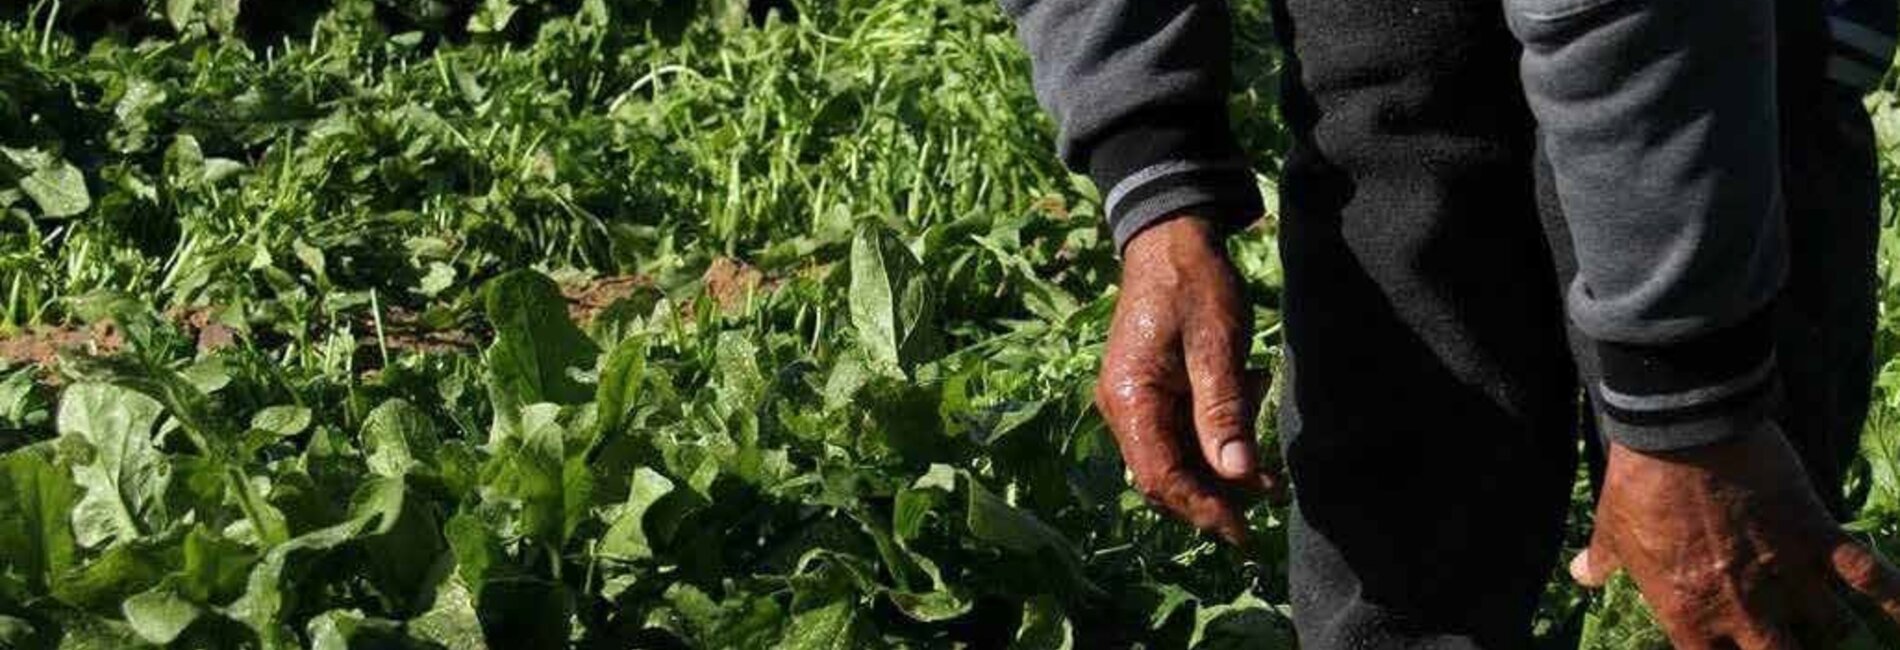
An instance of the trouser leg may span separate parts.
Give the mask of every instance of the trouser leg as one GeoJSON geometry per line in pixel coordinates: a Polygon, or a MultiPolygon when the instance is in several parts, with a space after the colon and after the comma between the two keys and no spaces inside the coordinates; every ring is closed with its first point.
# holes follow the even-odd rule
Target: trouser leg
{"type": "Polygon", "coordinates": [[[1783,179],[1790,258],[1789,274],[1777,304],[1777,356],[1786,397],[1776,417],[1800,455],[1819,493],[1838,516],[1846,517],[1842,496],[1844,472],[1856,456],[1870,398],[1874,372],[1872,346],[1875,318],[1875,259],[1879,230],[1879,178],[1872,124],[1856,92],[1825,78],[1830,47],[1821,0],[1782,0],[1779,22],[1783,179]]]}
{"type": "Polygon", "coordinates": [[[1297,497],[1290,533],[1293,616],[1304,648],[1519,647],[1527,644],[1537,597],[1556,560],[1575,459],[1575,384],[1551,259],[1538,222],[1532,182],[1532,122],[1516,78],[1516,44],[1504,25],[1498,0],[1284,0],[1276,3],[1276,27],[1289,56],[1282,106],[1293,137],[1282,183],[1280,240],[1286,278],[1284,306],[1290,387],[1283,399],[1281,429],[1297,497]]]}

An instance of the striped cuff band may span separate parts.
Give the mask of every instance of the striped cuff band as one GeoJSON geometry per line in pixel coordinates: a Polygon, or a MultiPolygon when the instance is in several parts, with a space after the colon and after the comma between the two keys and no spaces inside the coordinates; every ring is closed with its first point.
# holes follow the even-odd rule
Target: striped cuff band
{"type": "Polygon", "coordinates": [[[1237,231],[1258,217],[1263,208],[1255,179],[1229,129],[1224,106],[1199,107],[1176,107],[1147,112],[1124,121],[1125,126],[1111,132],[1090,147],[1087,156],[1089,174],[1104,194],[1104,211],[1118,251],[1145,226],[1190,210],[1237,231]]]}
{"type": "Polygon", "coordinates": [[[1827,63],[1827,77],[1836,82],[1864,92],[1875,88],[1884,77],[1893,60],[1896,44],[1895,36],[1843,16],[1829,17],[1829,30],[1835,43],[1827,63]]]}
{"type": "Polygon", "coordinates": [[[1777,369],[1774,353],[1771,309],[1763,309],[1743,323],[1687,341],[1661,345],[1632,344],[1598,341],[1597,350],[1602,379],[1596,390],[1605,435],[1629,448],[1647,451],[1678,449],[1712,443],[1746,431],[1766,415],[1778,396],[1777,369]]]}

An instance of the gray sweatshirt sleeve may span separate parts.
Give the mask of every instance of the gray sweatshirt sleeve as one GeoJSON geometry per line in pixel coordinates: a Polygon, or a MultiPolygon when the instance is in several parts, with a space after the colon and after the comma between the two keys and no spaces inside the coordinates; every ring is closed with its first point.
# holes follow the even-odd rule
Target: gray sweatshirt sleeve
{"type": "Polygon", "coordinates": [[[1058,124],[1058,152],[1069,168],[1089,175],[1098,187],[1117,250],[1145,226],[1191,209],[1238,229],[1260,215],[1262,202],[1247,163],[1231,133],[1226,105],[1231,73],[1231,18],[1225,0],[1002,0],[1003,9],[1015,20],[1018,34],[1030,54],[1036,95],[1058,124]]]}
{"type": "Polygon", "coordinates": [[[1759,425],[1777,394],[1769,304],[1781,285],[1785,265],[1780,190],[1774,0],[1505,0],[1513,30],[1524,45],[1520,74],[1538,122],[1580,268],[1566,299],[1570,318],[1594,344],[1602,383],[1595,387],[1605,435],[1632,448],[1657,451],[1710,443],[1759,425]]]}

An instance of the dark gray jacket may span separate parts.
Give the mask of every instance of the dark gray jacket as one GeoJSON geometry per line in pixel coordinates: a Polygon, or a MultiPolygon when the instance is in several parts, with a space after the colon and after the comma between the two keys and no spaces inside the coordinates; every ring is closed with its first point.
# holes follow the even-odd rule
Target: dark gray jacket
{"type": "MultiPolygon", "coordinates": [[[[1566,299],[1572,321],[1596,343],[1605,434],[1639,450],[1678,448],[1713,442],[1761,419],[1771,394],[1774,360],[1766,307],[1779,289],[1786,264],[1780,208],[1774,0],[1501,0],[1513,31],[1525,46],[1520,68],[1527,96],[1541,127],[1581,270],[1566,299]]],[[[1118,247],[1147,225],[1186,210],[1252,219],[1262,208],[1253,177],[1229,130],[1227,110],[1231,48],[1229,8],[1223,0],[1002,0],[1031,56],[1036,94],[1059,124],[1059,153],[1067,164],[1095,179],[1118,247]]]]}

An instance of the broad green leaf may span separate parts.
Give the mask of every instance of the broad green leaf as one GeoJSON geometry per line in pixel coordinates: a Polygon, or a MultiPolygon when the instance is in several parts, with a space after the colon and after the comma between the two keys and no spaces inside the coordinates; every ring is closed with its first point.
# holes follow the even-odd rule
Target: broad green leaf
{"type": "Polygon", "coordinates": [[[87,188],[85,176],[79,169],[63,160],[51,166],[39,169],[20,181],[20,187],[37,205],[44,216],[52,218],[72,217],[86,211],[92,204],[91,196],[87,188]]]}
{"type": "Polygon", "coordinates": [[[787,624],[786,614],[775,599],[765,595],[742,592],[732,594],[723,601],[715,601],[703,592],[689,584],[675,583],[668,587],[663,596],[664,600],[685,624],[687,634],[697,647],[716,648],[768,648],[783,637],[782,631],[787,624]]]}
{"type": "Polygon", "coordinates": [[[407,614],[417,609],[426,601],[437,564],[449,550],[432,505],[408,489],[401,478],[379,477],[369,480],[353,499],[352,517],[358,519],[375,519],[377,524],[358,541],[364,553],[368,577],[381,593],[393,603],[397,612],[407,614]]]}
{"type": "MultiPolygon", "coordinates": [[[[1024,604],[1022,619],[1009,646],[1010,650],[1069,650],[1074,647],[1074,636],[1072,627],[1059,602],[1051,596],[1045,594],[1033,597],[1024,604]]],[[[1260,646],[1264,648],[1281,646],[1260,646]]]]}
{"type": "Polygon", "coordinates": [[[117,611],[124,600],[159,583],[165,575],[166,567],[176,562],[161,545],[163,540],[147,538],[113,545],[88,563],[70,570],[55,581],[52,592],[55,598],[76,608],[94,611],[117,611]]]}
{"type": "Polygon", "coordinates": [[[1197,612],[1196,623],[1189,646],[1197,650],[1207,650],[1293,647],[1294,641],[1289,623],[1269,605],[1250,593],[1243,592],[1231,603],[1210,607],[1204,607],[1197,612]]]}
{"type": "Polygon", "coordinates": [[[153,589],[135,595],[125,601],[122,609],[125,619],[135,633],[148,642],[162,645],[171,643],[205,612],[200,606],[184,598],[169,586],[161,585],[153,589]]]}
{"type": "Polygon", "coordinates": [[[163,497],[169,477],[169,466],[152,441],[153,428],[161,412],[159,404],[148,397],[120,387],[102,384],[80,384],[67,389],[61,400],[58,427],[62,436],[84,444],[90,458],[73,466],[74,482],[85,491],[72,516],[78,542],[92,548],[106,542],[135,540],[146,533],[149,527],[164,526],[163,497]]]}
{"type": "Polygon", "coordinates": [[[892,602],[896,606],[907,616],[920,622],[931,623],[947,621],[959,618],[971,612],[975,605],[974,599],[956,590],[941,589],[935,591],[920,593],[891,591],[888,595],[892,602]]]}
{"type": "Polygon", "coordinates": [[[654,555],[646,530],[644,519],[647,512],[655,503],[674,491],[674,483],[657,472],[644,467],[637,469],[634,473],[628,500],[619,507],[610,527],[602,537],[597,552],[604,557],[629,561],[648,559],[654,555]]]}
{"type": "Polygon", "coordinates": [[[933,302],[921,264],[895,235],[882,228],[869,225],[858,232],[851,247],[850,314],[859,345],[873,368],[888,374],[903,376],[915,365],[933,355],[936,337],[933,302]]]}
{"type": "Polygon", "coordinates": [[[524,409],[521,419],[521,434],[518,442],[510,440],[500,452],[501,467],[489,485],[493,495],[511,502],[519,508],[522,533],[536,541],[559,548],[566,535],[568,518],[567,494],[568,490],[564,453],[565,430],[558,421],[559,408],[552,404],[535,404],[524,409]]]}
{"type": "Polygon", "coordinates": [[[403,631],[401,623],[391,620],[366,616],[358,610],[330,610],[312,617],[306,626],[306,635],[310,638],[312,650],[426,650],[427,646],[408,637],[403,631]]]}
{"type": "Polygon", "coordinates": [[[1016,509],[991,492],[972,477],[964,476],[964,482],[968,489],[967,525],[971,535],[976,539],[991,543],[1013,552],[1055,562],[1075,587],[1088,594],[1101,595],[1100,590],[1085,575],[1078,554],[1065,536],[1029,513],[1016,509]]]}
{"type": "Polygon", "coordinates": [[[297,584],[306,577],[314,560],[360,536],[373,522],[365,518],[356,518],[339,524],[305,533],[273,547],[250,572],[245,593],[228,608],[231,614],[251,627],[266,650],[275,650],[296,647],[295,634],[286,626],[285,613],[295,608],[296,591],[285,587],[297,584]]]}
{"type": "Polygon", "coordinates": [[[179,595],[196,603],[224,603],[240,595],[248,572],[258,559],[257,555],[250,547],[222,537],[202,527],[194,527],[187,533],[183,547],[184,565],[171,577],[179,595]]]}
{"type": "Polygon", "coordinates": [[[495,420],[490,442],[521,433],[521,410],[530,404],[549,403],[564,405],[578,405],[594,399],[594,390],[576,378],[576,373],[594,370],[599,351],[595,344],[567,317],[566,304],[553,280],[532,271],[516,271],[490,281],[484,288],[484,314],[495,329],[495,339],[485,356],[495,420]]]}
{"type": "Polygon", "coordinates": [[[859,622],[857,605],[849,599],[840,599],[826,605],[794,614],[782,640],[777,647],[783,650],[855,650],[865,647],[866,642],[864,626],[859,622]]]}
{"type": "Polygon", "coordinates": [[[264,408],[254,415],[251,421],[251,429],[264,431],[279,437],[287,437],[297,435],[309,427],[312,419],[312,411],[307,407],[292,405],[278,405],[264,408]]]}
{"type": "Polygon", "coordinates": [[[424,412],[407,402],[399,399],[392,399],[381,404],[365,418],[361,434],[367,465],[370,471],[380,476],[397,477],[413,471],[434,473],[440,439],[434,424],[424,412]]]}
{"type": "Polygon", "coordinates": [[[71,524],[72,507],[79,497],[77,488],[64,471],[37,449],[30,448],[16,451],[0,456],[0,574],[11,573],[24,578],[28,592],[35,595],[45,595],[53,579],[74,565],[75,557],[75,539],[71,524]]]}
{"type": "Polygon", "coordinates": [[[428,611],[408,621],[406,625],[411,635],[420,640],[437,644],[448,650],[488,650],[476,612],[473,593],[458,575],[441,582],[434,595],[433,607],[428,611]]]}

